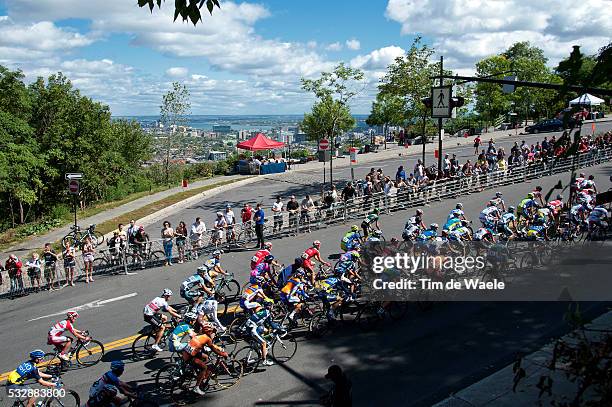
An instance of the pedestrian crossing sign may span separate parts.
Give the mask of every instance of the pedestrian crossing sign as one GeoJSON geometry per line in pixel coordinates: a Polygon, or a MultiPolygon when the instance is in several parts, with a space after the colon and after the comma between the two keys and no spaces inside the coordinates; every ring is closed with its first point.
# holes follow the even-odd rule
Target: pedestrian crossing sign
{"type": "Polygon", "coordinates": [[[431,118],[450,118],[452,113],[451,101],[452,95],[452,86],[443,86],[441,87],[432,87],[432,111],[431,118]]]}

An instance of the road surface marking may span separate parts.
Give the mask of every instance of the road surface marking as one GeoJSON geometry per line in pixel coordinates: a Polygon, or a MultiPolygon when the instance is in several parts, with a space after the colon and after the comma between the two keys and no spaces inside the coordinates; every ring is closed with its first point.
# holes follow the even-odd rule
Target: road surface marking
{"type": "Polygon", "coordinates": [[[133,297],[139,295],[136,293],[133,293],[125,295],[105,300],[97,300],[86,304],[60,311],[60,312],[42,316],[28,320],[27,322],[30,322],[48,318],[65,314],[69,311],[81,311],[86,309],[97,308],[109,303],[133,297]]]}

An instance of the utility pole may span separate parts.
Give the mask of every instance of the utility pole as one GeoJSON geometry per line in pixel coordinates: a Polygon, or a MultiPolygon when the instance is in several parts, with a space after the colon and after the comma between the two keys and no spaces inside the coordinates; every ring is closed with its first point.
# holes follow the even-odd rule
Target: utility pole
{"type": "MultiPolygon", "coordinates": [[[[438,145],[438,174],[442,174],[442,118],[438,118],[439,140],[438,145]]],[[[440,69],[439,86],[443,86],[443,77],[444,73],[443,68],[443,56],[440,56],[440,69]]],[[[447,102],[450,103],[450,101],[447,102]]]]}

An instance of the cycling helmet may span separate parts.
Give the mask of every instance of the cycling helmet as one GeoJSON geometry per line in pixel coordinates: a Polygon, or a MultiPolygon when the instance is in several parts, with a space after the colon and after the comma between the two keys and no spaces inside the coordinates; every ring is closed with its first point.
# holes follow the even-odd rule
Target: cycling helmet
{"type": "Polygon", "coordinates": [[[41,349],[38,349],[31,351],[29,355],[31,360],[42,359],[44,356],[45,355],[44,351],[40,350],[41,349]]]}
{"type": "Polygon", "coordinates": [[[66,314],[67,316],[67,318],[71,318],[75,319],[80,317],[79,316],[78,312],[74,311],[70,311],[66,314]]]}
{"type": "Polygon", "coordinates": [[[197,268],[197,273],[200,274],[201,274],[208,271],[208,268],[206,266],[202,265],[197,268]]]}
{"type": "Polygon", "coordinates": [[[384,233],[380,230],[375,230],[371,233],[375,236],[382,236],[383,234],[384,233]]]}
{"type": "Polygon", "coordinates": [[[111,363],[110,367],[112,371],[123,371],[125,367],[125,363],[121,360],[116,360],[112,362],[111,363]]]}
{"type": "Polygon", "coordinates": [[[227,203],[229,204],[226,204],[225,208],[227,209],[231,209],[232,208],[231,204],[227,203]]]}
{"type": "Polygon", "coordinates": [[[272,248],[272,243],[268,242],[264,243],[264,248],[268,250],[271,250],[272,248]]]}
{"type": "Polygon", "coordinates": [[[372,214],[379,214],[379,210],[380,209],[376,208],[372,210],[372,214]]]}
{"type": "Polygon", "coordinates": [[[533,199],[535,196],[533,192],[531,192],[527,194],[527,198],[529,199],[533,199]]]}
{"type": "Polygon", "coordinates": [[[267,255],[266,257],[265,255],[264,262],[269,263],[273,261],[274,261],[275,257],[272,255],[267,255]]]}
{"type": "Polygon", "coordinates": [[[171,290],[167,288],[163,289],[163,290],[161,294],[162,297],[167,296],[172,296],[173,294],[171,290]]]}
{"type": "Polygon", "coordinates": [[[321,246],[321,242],[317,240],[316,239],[313,243],[313,247],[315,247],[319,248],[321,246]]]}
{"type": "Polygon", "coordinates": [[[223,213],[222,212],[218,212],[216,213],[217,217],[223,217],[223,213]]]}
{"type": "Polygon", "coordinates": [[[540,186],[536,186],[535,189],[535,191],[541,192],[542,191],[542,187],[540,186]]]}
{"type": "Polygon", "coordinates": [[[106,384],[102,387],[101,392],[109,396],[110,397],[115,397],[118,393],[118,389],[114,386],[110,384],[106,384]]]}
{"type": "Polygon", "coordinates": [[[417,217],[418,215],[422,215],[423,213],[423,211],[421,209],[417,209],[416,212],[417,217]]]}
{"type": "Polygon", "coordinates": [[[188,312],[184,315],[183,319],[186,321],[195,321],[193,320],[197,319],[197,315],[193,312],[188,312]]]}
{"type": "Polygon", "coordinates": [[[592,181],[593,179],[594,181],[594,175],[591,175],[587,178],[592,181]]]}
{"type": "Polygon", "coordinates": [[[559,200],[563,200],[563,196],[560,194],[558,194],[556,198],[559,200]]]}
{"type": "Polygon", "coordinates": [[[212,254],[212,256],[216,257],[221,255],[222,253],[223,255],[223,251],[221,250],[215,250],[212,254]]]}
{"type": "Polygon", "coordinates": [[[513,206],[509,206],[508,208],[508,212],[512,212],[511,213],[515,211],[515,207],[513,206]]]}
{"type": "Polygon", "coordinates": [[[351,227],[351,231],[355,232],[359,231],[359,227],[356,225],[352,225],[351,227]]]}
{"type": "Polygon", "coordinates": [[[496,192],[495,196],[498,198],[500,198],[504,195],[500,192],[496,192]]]}
{"type": "Polygon", "coordinates": [[[433,229],[434,230],[439,228],[439,225],[437,223],[434,223],[430,224],[430,229],[433,229]]]}
{"type": "Polygon", "coordinates": [[[456,205],[456,209],[461,209],[463,208],[463,204],[461,203],[457,203],[456,205]]]}
{"type": "Polygon", "coordinates": [[[351,253],[351,257],[354,259],[359,259],[360,257],[360,253],[354,250],[349,253],[351,253]]]}

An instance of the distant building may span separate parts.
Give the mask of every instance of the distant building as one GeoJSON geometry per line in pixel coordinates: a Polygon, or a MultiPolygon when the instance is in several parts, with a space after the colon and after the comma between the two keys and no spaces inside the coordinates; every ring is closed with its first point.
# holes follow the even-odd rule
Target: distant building
{"type": "Polygon", "coordinates": [[[305,143],[307,140],[307,134],[302,132],[296,132],[292,137],[292,143],[305,143]]]}
{"type": "Polygon", "coordinates": [[[224,151],[210,151],[208,155],[208,160],[215,161],[221,161],[227,159],[228,153],[224,151]]]}
{"type": "Polygon", "coordinates": [[[238,133],[238,140],[246,140],[251,138],[251,132],[248,130],[240,130],[238,133]]]}
{"type": "Polygon", "coordinates": [[[226,134],[231,132],[232,131],[231,126],[227,125],[213,125],[213,127],[212,131],[218,134],[226,134]]]}

